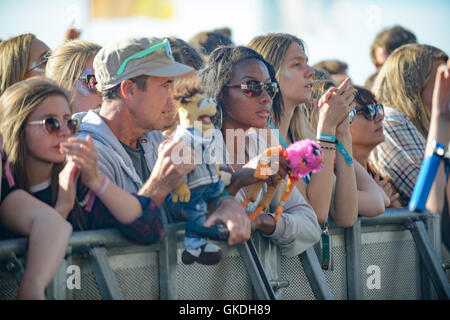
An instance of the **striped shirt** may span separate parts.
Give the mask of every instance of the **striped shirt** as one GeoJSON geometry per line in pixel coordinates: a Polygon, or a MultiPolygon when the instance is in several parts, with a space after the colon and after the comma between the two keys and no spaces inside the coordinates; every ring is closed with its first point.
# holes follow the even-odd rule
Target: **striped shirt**
{"type": "Polygon", "coordinates": [[[385,113],[383,125],[385,141],[377,146],[371,153],[369,160],[380,174],[386,178],[390,179],[401,195],[402,204],[406,206],[411,196],[424,156],[426,142],[426,138],[420,133],[409,118],[405,114],[398,110],[390,107],[384,107],[385,113]]]}

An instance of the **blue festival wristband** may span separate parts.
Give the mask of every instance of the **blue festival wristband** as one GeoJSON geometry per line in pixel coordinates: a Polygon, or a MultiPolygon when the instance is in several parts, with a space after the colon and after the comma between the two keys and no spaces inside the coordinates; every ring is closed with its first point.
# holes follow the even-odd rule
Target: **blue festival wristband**
{"type": "Polygon", "coordinates": [[[353,159],[352,158],[348,153],[347,151],[341,143],[340,141],[336,140],[336,145],[337,149],[338,149],[345,159],[347,164],[350,165],[353,163],[353,159]]]}
{"type": "Polygon", "coordinates": [[[229,196],[223,195],[216,201],[216,209],[220,206],[221,202],[225,199],[234,199],[234,197],[227,195],[229,196]]]}
{"type": "Polygon", "coordinates": [[[316,137],[316,139],[321,140],[327,141],[335,143],[336,141],[336,137],[333,135],[328,134],[318,133],[316,137]]]}

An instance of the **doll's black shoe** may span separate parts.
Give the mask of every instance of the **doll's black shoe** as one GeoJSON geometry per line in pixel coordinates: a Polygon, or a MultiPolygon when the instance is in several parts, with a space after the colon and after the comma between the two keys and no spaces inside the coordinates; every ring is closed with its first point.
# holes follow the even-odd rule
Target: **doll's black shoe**
{"type": "Polygon", "coordinates": [[[196,249],[186,249],[183,251],[181,259],[184,264],[191,264],[195,262],[205,265],[214,265],[218,263],[222,260],[223,256],[223,251],[216,245],[207,243],[196,249]]]}

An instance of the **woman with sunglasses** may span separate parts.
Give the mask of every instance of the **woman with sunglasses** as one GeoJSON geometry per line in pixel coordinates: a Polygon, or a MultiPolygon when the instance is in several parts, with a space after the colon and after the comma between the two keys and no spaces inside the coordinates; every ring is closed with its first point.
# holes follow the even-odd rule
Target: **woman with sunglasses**
{"type": "Polygon", "coordinates": [[[72,93],[74,113],[82,112],[101,107],[102,99],[100,94],[96,89],[95,71],[93,67],[93,61],[101,46],[91,42],[79,40],[74,40],[65,43],[56,48],[52,53],[49,58],[46,69],[46,76],[54,81],[59,85],[72,93]]]}
{"type": "MultiPolygon", "coordinates": [[[[225,144],[225,162],[233,174],[230,185],[227,186],[227,192],[241,202],[246,199],[246,190],[241,187],[254,183],[252,162],[258,159],[257,155],[262,154],[269,145],[251,128],[263,129],[267,127],[268,121],[271,115],[276,119],[280,117],[282,101],[272,66],[264,60],[262,56],[248,48],[239,46],[237,47],[221,47],[212,52],[205,67],[201,72],[203,84],[210,90],[210,95],[217,101],[217,113],[212,119],[215,126],[221,131],[225,144]]],[[[284,206],[284,211],[276,225],[273,218],[276,207],[280,204],[278,197],[274,197],[268,209],[259,214],[252,223],[252,230],[259,230],[267,237],[280,247],[282,253],[290,256],[298,255],[319,240],[320,230],[315,212],[295,188],[284,206]]],[[[246,207],[247,212],[252,212],[257,202],[246,207]]]]}
{"type": "MultiPolygon", "coordinates": [[[[26,267],[17,293],[16,298],[28,300],[35,299],[44,299],[44,292],[59,267],[64,256],[72,229],[71,225],[56,212],[56,210],[15,186],[14,181],[10,176],[9,165],[5,153],[1,150],[2,156],[0,162],[0,176],[2,183],[0,205],[0,240],[7,239],[15,235],[28,236],[29,240],[27,259],[26,267]]],[[[0,146],[3,140],[0,135],[0,146]]]]}
{"type": "Polygon", "coordinates": [[[97,165],[97,152],[90,137],[85,140],[72,137],[78,130],[78,120],[71,119],[70,97],[66,91],[47,79],[32,78],[18,83],[9,88],[1,98],[3,106],[0,130],[4,139],[4,147],[11,164],[11,170],[18,187],[28,191],[40,200],[54,207],[63,218],[67,218],[73,225],[74,230],[117,228],[128,239],[139,244],[149,244],[159,240],[162,234],[162,224],[158,206],[150,198],[132,195],[122,190],[99,173],[97,165]]]}
{"type": "Polygon", "coordinates": [[[401,206],[400,197],[394,185],[387,179],[381,176],[371,164],[369,160],[369,156],[372,150],[378,145],[384,141],[383,127],[384,109],[382,105],[377,103],[375,98],[369,90],[359,86],[355,86],[356,92],[355,97],[355,101],[357,105],[356,109],[350,115],[350,123],[351,121],[350,131],[352,135],[352,147],[354,159],[367,171],[383,190],[376,188],[375,192],[379,192],[379,196],[375,196],[374,191],[366,195],[366,199],[359,197],[359,202],[367,202],[367,205],[380,206],[384,203],[383,207],[397,208],[401,206]],[[389,197],[389,201],[386,201],[385,197],[389,197]]]}
{"type": "MultiPolygon", "coordinates": [[[[352,226],[356,219],[358,213],[355,171],[351,156],[351,136],[348,129],[348,115],[352,108],[353,90],[347,78],[340,86],[322,99],[319,115],[318,125],[316,129],[319,142],[323,147],[324,159],[324,167],[318,172],[311,175],[309,179],[301,180],[296,184],[301,193],[314,209],[321,224],[327,222],[329,211],[337,225],[344,227],[352,226]],[[349,156],[343,157],[343,148],[349,156]],[[336,145],[336,141],[341,141],[340,145],[336,145]]],[[[304,103],[311,100],[314,70],[308,65],[308,58],[305,53],[305,46],[302,40],[290,34],[275,33],[256,37],[249,42],[248,46],[261,54],[274,67],[283,97],[283,108],[278,119],[273,117],[271,127],[279,130],[279,143],[286,146],[296,141],[307,138],[316,138],[310,134],[314,131],[309,123],[306,115],[304,103]]]]}
{"type": "Polygon", "coordinates": [[[19,81],[35,76],[44,76],[46,64],[50,53],[50,48],[33,34],[24,34],[5,40],[0,43],[0,96],[11,85],[19,81]]]}
{"type": "Polygon", "coordinates": [[[423,161],[427,134],[429,129],[431,109],[435,75],[439,65],[447,63],[448,55],[440,49],[431,46],[419,44],[408,44],[398,48],[392,52],[380,70],[374,85],[373,90],[378,102],[383,104],[385,112],[383,126],[385,141],[377,146],[371,155],[370,159],[377,171],[383,176],[390,179],[400,194],[402,205],[407,206],[423,161]]]}

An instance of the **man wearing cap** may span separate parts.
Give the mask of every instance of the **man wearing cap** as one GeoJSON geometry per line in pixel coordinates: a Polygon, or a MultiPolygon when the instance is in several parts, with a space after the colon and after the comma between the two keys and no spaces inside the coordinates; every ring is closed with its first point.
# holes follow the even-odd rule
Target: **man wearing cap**
{"type": "MultiPolygon", "coordinates": [[[[134,37],[119,40],[111,43],[99,51],[94,60],[94,67],[98,91],[103,95],[102,108],[74,115],[81,122],[79,135],[82,137],[91,136],[98,151],[98,165],[101,172],[120,187],[129,192],[151,197],[160,207],[169,193],[182,182],[187,173],[194,169],[194,162],[177,164],[170,158],[172,150],[181,150],[183,142],[179,140],[173,141],[166,140],[161,131],[172,124],[174,108],[168,94],[175,77],[189,72],[193,69],[174,61],[168,40],[145,37],[134,37]]],[[[250,236],[250,221],[241,205],[232,199],[225,198],[214,212],[209,215],[204,226],[212,226],[218,223],[224,223],[230,232],[228,243],[230,245],[247,241],[250,236]]]]}

